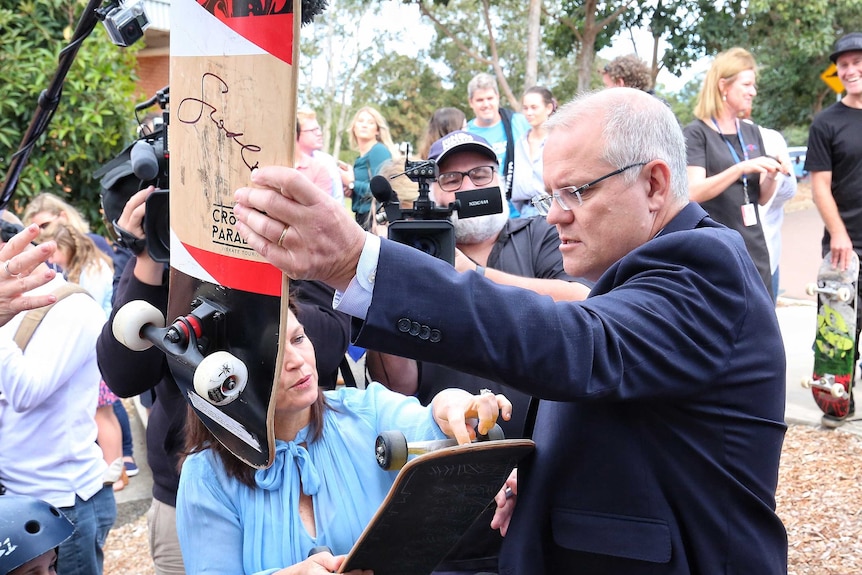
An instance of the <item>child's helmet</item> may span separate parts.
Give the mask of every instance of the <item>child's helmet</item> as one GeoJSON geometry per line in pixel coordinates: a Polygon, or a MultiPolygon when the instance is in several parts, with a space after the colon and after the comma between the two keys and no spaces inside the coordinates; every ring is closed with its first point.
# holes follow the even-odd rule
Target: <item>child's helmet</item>
{"type": "Polygon", "coordinates": [[[74,526],[57,508],[42,500],[27,496],[6,494],[0,497],[0,575],[5,575],[18,567],[58,546],[69,538],[74,533],[74,526]]]}

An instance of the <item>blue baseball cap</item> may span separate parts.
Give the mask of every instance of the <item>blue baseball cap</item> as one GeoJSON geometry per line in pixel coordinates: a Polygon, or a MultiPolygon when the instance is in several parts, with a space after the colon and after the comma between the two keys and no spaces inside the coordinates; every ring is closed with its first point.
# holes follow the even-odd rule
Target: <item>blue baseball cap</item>
{"type": "Polygon", "coordinates": [[[453,153],[467,151],[474,151],[483,154],[489,159],[493,160],[494,164],[498,164],[498,159],[496,154],[493,149],[485,139],[479,136],[466,131],[456,131],[450,133],[433,143],[430,149],[428,159],[435,160],[438,164],[442,162],[453,153]]]}

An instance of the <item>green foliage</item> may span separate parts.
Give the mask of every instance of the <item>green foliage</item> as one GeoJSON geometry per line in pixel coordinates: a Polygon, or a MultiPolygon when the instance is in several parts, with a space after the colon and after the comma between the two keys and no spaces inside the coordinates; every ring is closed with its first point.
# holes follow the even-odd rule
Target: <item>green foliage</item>
{"type": "MultiPolygon", "coordinates": [[[[97,228],[100,224],[98,183],[92,179],[93,172],[122,149],[133,133],[133,107],[136,76],[134,48],[120,49],[110,42],[102,26],[98,25],[91,35],[85,38],[67,75],[60,102],[47,131],[37,142],[21,174],[11,208],[19,212],[30,197],[44,191],[57,193],[78,207],[97,228]]],[[[59,53],[69,42],[86,2],[70,0],[0,0],[0,99],[0,167],[4,177],[13,155],[18,148],[34,114],[40,93],[48,87],[57,70],[59,53]]]]}
{"type": "Polygon", "coordinates": [[[701,85],[703,81],[703,74],[701,74],[691,80],[677,93],[668,93],[662,89],[662,86],[658,86],[656,90],[656,94],[667,102],[682,126],[684,126],[694,120],[694,116],[693,111],[701,85]]]}

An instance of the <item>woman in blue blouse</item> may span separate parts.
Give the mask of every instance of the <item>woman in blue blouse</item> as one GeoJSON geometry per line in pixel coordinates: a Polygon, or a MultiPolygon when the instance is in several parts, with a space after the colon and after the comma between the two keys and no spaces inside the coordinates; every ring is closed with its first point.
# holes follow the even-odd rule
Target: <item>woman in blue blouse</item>
{"type": "Polygon", "coordinates": [[[369,212],[372,196],[370,189],[370,179],[378,173],[382,163],[392,158],[392,150],[395,149],[387,122],[379,112],[373,108],[367,106],[360,109],[355,115],[348,130],[352,148],[360,152],[352,167],[343,162],[338,163],[342,173],[342,180],[345,190],[345,196],[351,197],[351,208],[355,215],[356,221],[368,230],[369,222],[369,212]]]}
{"type": "Polygon", "coordinates": [[[366,390],[351,388],[322,392],[318,387],[314,349],[292,311],[288,314],[287,339],[279,383],[275,419],[276,455],[272,467],[259,471],[239,461],[214,439],[197,417],[189,417],[187,443],[190,453],[183,463],[177,500],[177,529],[187,573],[278,575],[334,572],[384,499],[397,473],[380,470],[374,456],[374,442],[381,430],[402,430],[409,442],[455,436],[462,444],[476,433],[464,420],[479,419],[480,432],[487,432],[501,413],[504,419],[511,418],[511,404],[503,395],[471,395],[464,390],[448,389],[437,395],[429,408],[421,406],[416,398],[403,396],[373,382],[366,390]],[[322,552],[307,558],[309,551],[316,546],[328,546],[335,556],[322,552]]]}

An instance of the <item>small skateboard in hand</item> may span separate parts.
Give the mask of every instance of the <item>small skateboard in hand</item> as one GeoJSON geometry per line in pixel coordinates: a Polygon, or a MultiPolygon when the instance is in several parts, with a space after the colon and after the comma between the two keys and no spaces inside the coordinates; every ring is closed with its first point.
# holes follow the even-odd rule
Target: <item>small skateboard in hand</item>
{"type": "Polygon", "coordinates": [[[831,252],[826,254],[819,269],[816,283],[808,285],[806,290],[809,295],[817,295],[817,328],[813,345],[814,357],[813,377],[802,380],[803,387],[811,388],[814,400],[823,413],[822,422],[824,426],[835,427],[842,424],[850,413],[850,396],[855,375],[857,304],[857,285],[859,269],[859,257],[853,252],[847,270],[839,270],[832,267],[831,252]]]}

